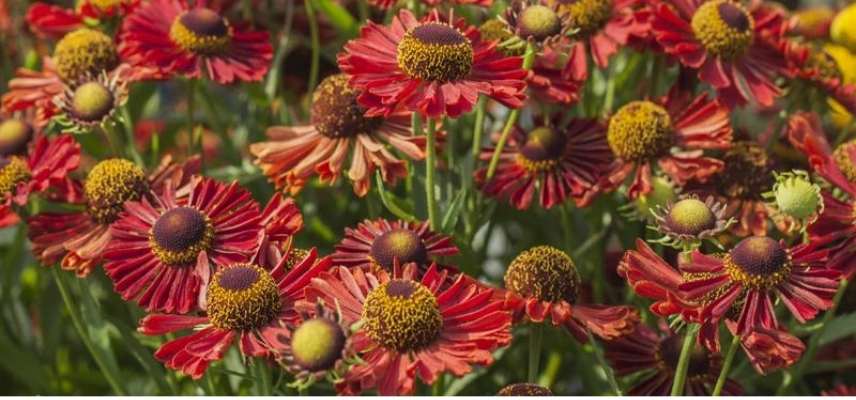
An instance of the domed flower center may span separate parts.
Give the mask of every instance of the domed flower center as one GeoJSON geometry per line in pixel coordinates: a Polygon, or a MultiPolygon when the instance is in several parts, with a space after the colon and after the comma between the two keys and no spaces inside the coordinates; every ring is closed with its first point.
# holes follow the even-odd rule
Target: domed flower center
{"type": "Polygon", "coordinates": [[[398,260],[399,264],[403,266],[408,263],[415,263],[418,265],[425,265],[428,261],[428,255],[427,250],[423,242],[417,233],[411,230],[405,229],[393,229],[381,235],[374,240],[371,246],[370,255],[375,262],[386,270],[391,271],[394,266],[394,260],[398,260]]]}
{"type": "Polygon", "coordinates": [[[318,85],[313,94],[311,110],[311,122],[319,133],[331,138],[339,138],[354,137],[360,134],[372,134],[383,122],[382,118],[368,118],[364,116],[365,109],[358,104],[357,99],[359,92],[349,85],[347,74],[336,74],[326,78],[318,85]]]}
{"type": "Polygon", "coordinates": [[[209,285],[207,293],[207,314],[213,326],[226,330],[245,331],[259,328],[274,320],[279,315],[281,308],[281,301],[278,288],[270,274],[259,266],[247,264],[238,264],[221,269],[213,278],[209,285]]]}
{"type": "Polygon", "coordinates": [[[5,194],[10,193],[14,190],[18,183],[25,181],[30,177],[30,171],[26,161],[22,158],[15,156],[9,157],[11,158],[0,157],[0,201],[2,201],[5,196],[5,194]]]}
{"type": "Polygon", "coordinates": [[[779,242],[769,237],[753,236],[744,239],[735,246],[726,256],[724,265],[732,280],[753,288],[768,289],[779,284],[789,276],[791,269],[791,264],[789,255],[779,242]]]}
{"type": "Polygon", "coordinates": [[[698,8],[691,20],[691,25],[694,35],[702,44],[708,52],[716,56],[731,58],[742,55],[752,42],[753,38],[754,21],[752,17],[742,5],[728,0],[709,0],[698,8]]]}
{"type": "Polygon", "coordinates": [[[303,322],[293,333],[291,341],[292,354],[296,363],[304,369],[312,372],[330,369],[335,365],[336,361],[340,359],[346,342],[346,337],[341,327],[336,323],[326,318],[315,318],[303,322]]]}
{"type": "Polygon", "coordinates": [[[230,44],[230,31],[227,21],[216,12],[206,8],[195,8],[178,16],[172,23],[170,30],[170,37],[175,44],[186,51],[204,55],[219,54],[224,52],[230,44]]]}
{"type": "Polygon", "coordinates": [[[309,251],[304,249],[298,248],[292,248],[289,252],[286,257],[287,258],[284,265],[286,270],[290,270],[299,263],[303,261],[310,253],[309,251]]]}
{"type": "Polygon", "coordinates": [[[103,224],[109,224],[116,220],[126,201],[138,201],[148,189],[148,182],[142,169],[132,162],[124,159],[107,159],[96,164],[89,173],[84,184],[84,192],[88,202],[87,209],[91,217],[97,222],[103,224]]]}
{"type": "Polygon", "coordinates": [[[565,135],[548,127],[538,127],[528,133],[525,142],[520,148],[521,161],[524,167],[532,171],[538,171],[553,168],[561,157],[564,151],[567,141],[565,135]]]}
{"type": "Polygon", "coordinates": [[[555,35],[559,34],[562,28],[560,18],[552,8],[539,4],[527,6],[520,14],[518,24],[518,31],[520,36],[524,38],[531,38],[537,41],[541,41],[555,35]]]}
{"type": "Polygon", "coordinates": [[[77,87],[73,94],[71,104],[71,111],[76,118],[88,122],[97,122],[102,120],[114,109],[114,97],[110,89],[98,82],[92,81],[83,84],[77,87]]]}
{"type": "Polygon", "coordinates": [[[552,391],[545,387],[530,383],[519,383],[513,384],[504,387],[496,394],[499,396],[513,396],[517,397],[524,396],[553,396],[552,391]]]}
{"type": "Polygon", "coordinates": [[[842,144],[833,151],[833,158],[836,164],[848,180],[853,183],[856,183],[856,157],[856,138],[842,144]]]}
{"type": "Polygon", "coordinates": [[[776,205],[781,213],[801,220],[805,220],[813,216],[822,205],[822,200],[819,187],[809,181],[808,175],[804,172],[780,174],[773,189],[776,205]]]}
{"type": "Polygon", "coordinates": [[[431,344],[439,334],[443,325],[443,319],[438,307],[437,299],[431,291],[420,283],[415,281],[396,279],[376,287],[367,295],[364,305],[362,317],[366,331],[372,340],[389,349],[402,352],[415,351],[431,344]]]}
{"type": "Polygon", "coordinates": [[[672,231],[681,234],[695,236],[706,230],[713,229],[716,225],[717,218],[711,209],[703,202],[694,198],[688,198],[676,202],[671,208],[664,221],[672,231]]]}
{"type": "Polygon", "coordinates": [[[520,296],[534,298],[542,301],[555,302],[563,300],[572,303],[576,300],[580,283],[580,278],[572,260],[565,252],[550,246],[537,246],[521,253],[511,262],[504,276],[505,287],[513,293],[520,296]]]}
{"type": "Polygon", "coordinates": [[[773,165],[764,148],[752,142],[736,142],[722,157],[725,167],[722,171],[715,176],[714,180],[717,188],[725,195],[732,198],[750,200],[761,200],[764,193],[772,189],[774,180],[772,175],[773,165]]]}
{"type": "Polygon", "coordinates": [[[616,156],[628,161],[646,161],[657,157],[667,152],[673,144],[673,135],[671,119],[667,111],[662,107],[650,101],[634,101],[622,107],[610,118],[607,135],[608,144],[616,156]]]}
{"type": "Polygon", "coordinates": [[[187,265],[195,262],[199,253],[210,248],[214,235],[214,229],[208,218],[195,208],[189,207],[179,207],[167,211],[158,218],[153,226],[150,239],[153,252],[161,261],[168,265],[187,265]]]}
{"type": "Polygon", "coordinates": [[[559,0],[560,6],[560,12],[568,18],[570,23],[571,28],[577,30],[576,36],[581,37],[587,37],[603,28],[610,19],[612,15],[612,9],[613,5],[611,0],[559,0]]]}
{"type": "MultiPolygon", "coordinates": [[[[670,335],[660,341],[656,354],[659,359],[668,370],[674,371],[677,367],[682,348],[682,337],[678,335],[670,335]]],[[[711,368],[711,356],[701,345],[695,344],[690,356],[688,371],[688,377],[692,377],[707,374],[711,368]]]]}
{"type": "Polygon", "coordinates": [[[0,157],[12,155],[18,155],[26,153],[27,146],[33,135],[33,130],[30,125],[20,120],[12,118],[4,121],[0,124],[0,157]]]}
{"type": "Polygon", "coordinates": [[[473,63],[473,49],[470,40],[453,27],[442,23],[433,22],[418,26],[406,33],[398,45],[397,50],[397,64],[405,73],[411,77],[427,81],[445,82],[460,80],[469,74],[473,63]]]}
{"type": "Polygon", "coordinates": [[[70,82],[77,81],[89,75],[96,75],[102,72],[111,70],[117,66],[119,62],[117,51],[112,39],[107,35],[99,31],[87,28],[80,28],[64,36],[56,45],[53,58],[56,65],[57,73],[63,81],[70,82]]]}

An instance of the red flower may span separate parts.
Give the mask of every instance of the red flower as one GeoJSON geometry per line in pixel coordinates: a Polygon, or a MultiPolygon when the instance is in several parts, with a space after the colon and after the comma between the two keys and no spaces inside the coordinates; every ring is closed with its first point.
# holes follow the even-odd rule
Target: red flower
{"type": "Polygon", "coordinates": [[[365,362],[352,367],[344,377],[345,383],[336,388],[342,394],[355,394],[375,386],[381,395],[404,395],[413,393],[416,378],[430,385],[445,371],[459,377],[471,372],[471,364],[486,366],[493,362],[491,352],[511,342],[511,317],[500,300],[494,300],[493,290],[486,289],[462,274],[452,277],[432,264],[424,274],[418,273],[415,264],[409,264],[402,270],[396,267],[392,274],[382,270],[371,272],[363,269],[339,267],[314,279],[306,292],[307,302],[323,300],[325,304],[338,304],[344,320],[350,323],[362,320],[362,325],[352,338],[356,352],[365,362]]]}
{"type": "MultiPolygon", "coordinates": [[[[372,220],[366,220],[358,224],[356,229],[346,228],[343,240],[336,246],[336,250],[332,257],[336,265],[391,271],[396,261],[402,264],[414,263],[423,271],[437,261],[437,257],[458,255],[459,250],[454,244],[451,237],[431,231],[428,222],[419,222],[391,221],[383,219],[372,220]]],[[[442,264],[441,268],[451,268],[442,264]]]]}
{"type": "Polygon", "coordinates": [[[133,65],[156,67],[167,76],[180,75],[192,78],[200,77],[203,72],[212,80],[225,84],[237,81],[260,81],[268,71],[273,52],[267,32],[247,30],[240,26],[233,25],[214,10],[205,7],[203,2],[197,2],[192,7],[184,0],[154,0],[138,8],[124,19],[120,34],[119,53],[133,65]]]}
{"type": "Polygon", "coordinates": [[[388,27],[369,22],[362,30],[360,38],[348,42],[338,59],[341,70],[350,76],[350,83],[362,92],[358,98],[360,103],[367,108],[366,116],[390,115],[401,109],[432,117],[448,116],[456,117],[471,110],[479,95],[483,94],[509,107],[518,108],[524,104],[527,72],[521,68],[522,57],[505,57],[495,48],[498,43],[481,41],[478,30],[459,19],[452,23],[442,22],[436,10],[420,22],[407,9],[402,9],[388,27]]]}
{"type": "Polygon", "coordinates": [[[820,393],[824,396],[856,396],[856,386],[847,386],[843,384],[839,384],[832,389],[823,391],[820,393]]]}
{"type": "Polygon", "coordinates": [[[296,322],[300,318],[294,308],[294,304],[304,298],[304,289],[315,276],[331,267],[330,258],[317,259],[317,250],[312,249],[304,258],[292,266],[287,265],[285,257],[271,271],[254,264],[241,263],[222,266],[212,278],[207,290],[207,305],[204,316],[165,314],[150,314],[140,321],[139,332],[152,336],[193,329],[193,333],[167,342],[155,352],[155,357],[167,367],[181,372],[197,379],[202,377],[211,362],[221,359],[230,346],[237,340],[241,353],[250,357],[269,357],[279,354],[283,347],[280,339],[287,331],[286,324],[296,322]]]}
{"type": "Polygon", "coordinates": [[[40,129],[48,124],[50,118],[57,112],[57,108],[52,99],[64,91],[65,85],[58,75],[52,59],[46,56],[43,60],[43,71],[36,71],[25,68],[18,68],[15,72],[15,77],[8,82],[8,90],[2,97],[2,110],[9,113],[36,108],[36,117],[34,121],[34,127],[40,129]]]}
{"type": "Polygon", "coordinates": [[[27,10],[26,18],[28,25],[35,34],[41,37],[59,38],[75,29],[86,26],[86,20],[98,20],[128,13],[139,4],[139,0],[123,0],[111,2],[94,1],[84,0],[74,9],[67,9],[62,7],[41,2],[34,2],[27,10]]]}
{"type": "Polygon", "coordinates": [[[106,274],[113,280],[115,289],[126,300],[133,300],[148,312],[186,313],[196,308],[201,287],[206,288],[213,268],[236,263],[250,258],[259,246],[260,233],[263,229],[258,205],[247,191],[234,183],[227,185],[208,179],[200,179],[193,183],[189,195],[180,199],[175,189],[170,187],[151,200],[144,198],[139,201],[130,201],[125,204],[125,212],[111,227],[112,240],[104,253],[106,274]]]}
{"type": "Polygon", "coordinates": [[[80,146],[71,135],[61,135],[51,140],[42,135],[35,139],[31,150],[26,151],[33,134],[32,128],[17,120],[11,119],[0,125],[3,136],[0,140],[0,229],[15,224],[20,221],[12,207],[26,205],[31,194],[44,191],[52,186],[64,184],[67,175],[78,167],[80,159],[80,146]]]}
{"type": "MultiPolygon", "coordinates": [[[[804,344],[797,338],[782,330],[760,326],[750,327],[750,331],[742,336],[740,342],[750,362],[759,374],[765,375],[773,371],[790,367],[798,361],[805,349],[804,344]]],[[[735,323],[727,320],[726,324],[733,334],[737,328],[735,323]]]]}
{"type": "Polygon", "coordinates": [[[566,71],[568,63],[562,51],[558,51],[546,46],[536,57],[528,81],[529,89],[535,97],[547,102],[566,104],[573,104],[579,100],[580,90],[585,86],[585,81],[576,79],[566,71]]]}
{"type": "Polygon", "coordinates": [[[850,113],[856,113],[856,85],[845,83],[842,74],[836,61],[827,51],[795,40],[787,41],[785,54],[791,74],[818,88],[825,94],[839,103],[850,113]]]}
{"type": "Polygon", "coordinates": [[[717,91],[723,102],[730,107],[741,105],[753,100],[763,106],[771,106],[780,91],[773,81],[778,74],[786,74],[785,61],[782,52],[782,37],[786,30],[786,23],[781,13],[768,5],[756,1],[748,10],[738,3],[728,0],[671,0],[656,6],[651,24],[654,36],[665,52],[679,59],[682,65],[698,70],[698,77],[713,86],[717,91]]]}
{"type": "Polygon", "coordinates": [[[100,262],[103,253],[111,239],[110,225],[117,220],[125,202],[138,200],[151,191],[156,196],[164,190],[168,182],[174,187],[183,187],[199,169],[199,158],[193,158],[182,164],[175,164],[170,157],[165,157],[158,168],[147,177],[140,167],[125,159],[109,159],[102,161],[91,169],[83,183],[69,180],[64,194],[68,203],[80,206],[83,210],[68,212],[46,212],[30,217],[27,221],[33,253],[43,265],[52,265],[60,260],[62,269],[75,271],[79,277],[86,276],[100,262]]]}
{"type": "Polygon", "coordinates": [[[641,239],[636,239],[636,251],[630,250],[626,251],[617,269],[619,275],[626,279],[631,288],[640,296],[655,300],[650,307],[650,311],[664,318],[692,307],[682,300],[679,294],[679,286],[683,283],[683,279],[679,271],[666,262],[641,239]]]}
{"type": "MultiPolygon", "coordinates": [[[[555,114],[547,125],[536,127],[527,131],[519,125],[513,130],[508,143],[503,149],[496,174],[490,181],[485,182],[487,172],[486,167],[477,171],[474,177],[487,195],[506,199],[518,209],[525,209],[530,206],[536,191],[540,190],[540,205],[546,209],[564,203],[570,196],[579,208],[588,205],[599,192],[599,184],[606,167],[614,160],[606,139],[605,127],[594,119],[575,119],[563,124],[563,114],[555,114]]],[[[480,159],[489,161],[494,151],[493,146],[483,149],[480,159]]]]}
{"type": "Polygon", "coordinates": [[[651,191],[652,166],[655,162],[671,178],[681,186],[692,180],[705,181],[724,167],[723,161],[703,156],[703,149],[724,149],[730,147],[732,135],[728,109],[717,101],[709,101],[704,94],[692,99],[675,87],[668,95],[655,102],[646,100],[630,102],[621,108],[609,119],[607,135],[608,142],[616,158],[604,183],[609,188],[617,187],[632,175],[632,181],[628,190],[628,195],[632,200],[651,191]],[[680,148],[678,152],[672,153],[673,146],[680,148]]]}

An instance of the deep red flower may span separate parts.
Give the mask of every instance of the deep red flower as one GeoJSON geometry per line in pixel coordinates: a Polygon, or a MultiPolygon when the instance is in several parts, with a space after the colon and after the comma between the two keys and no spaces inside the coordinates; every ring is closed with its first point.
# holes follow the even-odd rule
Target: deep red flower
{"type": "Polygon", "coordinates": [[[528,81],[529,89],[532,95],[542,101],[550,103],[558,103],[566,105],[576,103],[580,97],[580,92],[585,85],[585,81],[577,79],[567,71],[568,61],[562,50],[558,51],[550,47],[545,47],[536,57],[528,81]]]}
{"type": "MultiPolygon", "coordinates": [[[[776,370],[788,368],[797,362],[805,351],[805,346],[799,339],[783,330],[761,326],[752,326],[747,333],[742,335],[740,343],[750,362],[759,374],[765,375],[776,370]]],[[[737,328],[737,324],[727,319],[726,324],[733,334],[737,328]]]]}
{"type": "MultiPolygon", "coordinates": [[[[606,139],[606,129],[599,121],[591,119],[574,119],[563,123],[564,115],[557,112],[548,123],[528,130],[518,125],[513,130],[506,145],[503,149],[495,176],[486,182],[487,169],[483,168],[475,172],[475,179],[487,195],[505,199],[518,209],[525,209],[530,206],[537,190],[541,192],[538,200],[543,208],[550,208],[572,198],[579,208],[589,204],[600,191],[599,184],[607,166],[613,162],[613,156],[606,139]]],[[[493,146],[482,150],[480,158],[489,161],[494,151],[493,146]]]]}
{"type": "Polygon", "coordinates": [[[416,378],[427,384],[432,384],[441,374],[448,372],[459,377],[471,372],[472,364],[485,366],[493,363],[492,352],[511,343],[511,316],[500,300],[494,299],[493,291],[485,288],[462,274],[451,276],[433,263],[423,275],[414,264],[409,264],[402,269],[396,265],[392,274],[380,269],[370,273],[366,269],[338,267],[314,279],[306,292],[307,302],[323,300],[325,304],[337,304],[341,310],[343,319],[351,323],[361,320],[362,325],[352,338],[356,352],[365,362],[352,367],[344,377],[345,382],[337,388],[340,394],[356,394],[376,386],[380,395],[405,395],[414,392],[416,378]]]}
{"type": "MultiPolygon", "coordinates": [[[[391,221],[384,219],[366,220],[358,224],[356,228],[345,228],[345,234],[332,257],[336,265],[391,271],[396,261],[402,264],[415,263],[423,271],[436,262],[438,257],[454,256],[460,251],[454,244],[452,237],[431,231],[428,222],[408,222],[399,220],[391,221]]],[[[439,265],[443,268],[450,268],[449,266],[439,265]]]]}
{"type": "Polygon", "coordinates": [[[139,0],[111,0],[107,1],[99,0],[85,0],[78,3],[77,7],[70,9],[42,2],[36,2],[30,5],[26,14],[26,20],[30,29],[39,37],[58,38],[76,29],[87,25],[87,20],[98,20],[128,13],[139,4],[139,0]]]}
{"type": "Polygon", "coordinates": [[[679,185],[683,185],[692,180],[704,182],[725,166],[722,161],[704,156],[703,149],[726,149],[731,145],[732,133],[728,109],[717,101],[711,101],[703,94],[693,99],[675,87],[665,96],[657,101],[634,101],[625,105],[609,118],[607,140],[616,158],[604,183],[607,188],[616,188],[632,175],[628,196],[633,199],[650,191],[654,164],[659,165],[660,169],[679,185]],[[672,151],[673,146],[679,148],[677,152],[672,151]]]}
{"type": "Polygon", "coordinates": [[[843,384],[839,384],[831,389],[822,391],[821,394],[824,396],[856,396],[856,386],[847,386],[843,384]]]}
{"type": "Polygon", "coordinates": [[[478,29],[468,25],[461,19],[444,23],[436,10],[420,22],[407,9],[402,9],[388,27],[369,22],[362,29],[360,38],[348,42],[338,59],[340,69],[350,76],[350,83],[361,92],[358,102],[367,108],[366,116],[390,115],[402,109],[431,117],[449,116],[456,117],[471,110],[481,94],[485,95],[509,107],[518,108],[524,105],[527,71],[523,70],[521,57],[503,55],[496,48],[497,42],[482,42],[478,29]]]}
{"type": "Polygon", "coordinates": [[[286,256],[270,270],[254,264],[240,263],[222,266],[212,278],[207,290],[205,314],[199,316],[170,314],[150,314],[140,321],[139,331],[145,335],[156,336],[187,330],[194,330],[189,334],[167,342],[155,352],[155,357],[168,368],[179,371],[196,379],[201,378],[211,362],[220,360],[237,339],[240,352],[249,357],[271,357],[279,354],[283,347],[281,341],[287,330],[286,324],[298,321],[300,317],[294,307],[295,303],[304,298],[304,290],[313,278],[331,267],[331,260],[327,258],[318,259],[317,252],[313,247],[297,264],[288,265],[286,256]]]}
{"type": "Polygon", "coordinates": [[[779,75],[788,74],[783,54],[782,38],[788,26],[781,12],[769,5],[758,2],[752,3],[748,9],[739,3],[731,0],[668,0],[656,5],[651,25],[654,36],[665,52],[677,58],[683,65],[698,70],[699,78],[713,86],[724,103],[730,107],[744,104],[751,100],[765,107],[771,106],[780,92],[773,80],[779,75]]]}
{"type": "Polygon", "coordinates": [[[80,159],[80,146],[71,135],[61,135],[51,139],[41,136],[33,139],[33,129],[21,121],[10,119],[2,123],[3,137],[0,141],[0,228],[13,225],[20,221],[12,206],[25,206],[31,194],[44,191],[55,185],[62,185],[69,173],[77,169],[80,159]],[[28,150],[30,140],[34,141],[32,147],[28,150]]]}
{"type": "Polygon", "coordinates": [[[179,75],[192,78],[200,77],[204,74],[213,81],[226,84],[238,81],[259,81],[267,74],[273,54],[267,32],[250,30],[231,23],[215,10],[206,7],[204,2],[197,2],[191,7],[186,0],[152,0],[147,4],[139,7],[124,19],[119,36],[119,52],[131,65],[156,67],[167,76],[179,75]]]}
{"type": "Polygon", "coordinates": [[[619,275],[626,279],[631,288],[640,296],[654,300],[650,308],[651,312],[662,317],[667,317],[679,313],[684,310],[692,308],[680,296],[679,286],[683,283],[683,278],[678,270],[670,265],[654,252],[646,242],[640,239],[636,239],[636,250],[627,250],[619,264],[617,271],[619,275]]]}

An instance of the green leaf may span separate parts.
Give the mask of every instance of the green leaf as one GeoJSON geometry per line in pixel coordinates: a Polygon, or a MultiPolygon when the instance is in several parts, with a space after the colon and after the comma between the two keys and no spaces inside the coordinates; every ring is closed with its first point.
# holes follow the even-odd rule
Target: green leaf
{"type": "Polygon", "coordinates": [[[384,187],[382,178],[379,171],[376,174],[377,189],[382,202],[387,209],[387,210],[400,219],[413,222],[418,220],[412,213],[405,210],[411,208],[404,201],[399,199],[392,194],[386,191],[384,187]]]}
{"type": "Polygon", "coordinates": [[[3,349],[3,355],[0,359],[0,367],[17,380],[29,386],[33,394],[45,393],[50,390],[53,381],[49,379],[40,361],[36,356],[34,352],[23,348],[14,342],[4,332],[0,332],[0,349],[3,349]]]}
{"type": "Polygon", "coordinates": [[[349,38],[358,36],[358,23],[354,18],[347,10],[337,3],[330,0],[315,0],[314,8],[326,15],[332,25],[342,34],[349,38]]]}
{"type": "Polygon", "coordinates": [[[856,335],[856,312],[853,313],[839,316],[829,321],[823,335],[820,339],[819,344],[821,346],[828,344],[849,336],[856,335]]]}
{"type": "Polygon", "coordinates": [[[441,222],[441,232],[448,232],[452,230],[456,224],[461,210],[462,210],[464,202],[467,197],[467,192],[464,190],[460,190],[456,195],[450,204],[441,222]]]}

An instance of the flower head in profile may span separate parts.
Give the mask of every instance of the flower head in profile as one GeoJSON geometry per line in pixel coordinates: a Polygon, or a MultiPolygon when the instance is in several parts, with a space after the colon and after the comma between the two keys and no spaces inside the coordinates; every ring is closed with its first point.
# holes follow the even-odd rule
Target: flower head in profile
{"type": "Polygon", "coordinates": [[[477,28],[468,25],[461,19],[443,20],[436,10],[419,22],[407,9],[401,9],[389,27],[370,22],[362,29],[360,37],[347,43],[338,59],[340,69],[349,76],[351,85],[362,93],[358,97],[360,104],[366,107],[368,116],[391,115],[401,109],[433,118],[444,116],[456,117],[471,110],[480,95],[485,95],[509,107],[518,108],[524,105],[527,71],[522,70],[522,57],[506,56],[496,49],[497,43],[483,41],[477,28]]]}
{"type": "Polygon", "coordinates": [[[433,264],[422,274],[414,263],[400,268],[396,265],[393,271],[378,270],[371,272],[366,269],[339,267],[314,279],[306,293],[307,301],[323,300],[325,304],[339,304],[344,320],[350,323],[361,321],[360,329],[353,336],[355,352],[365,362],[351,367],[344,377],[345,383],[337,387],[340,394],[355,394],[376,386],[380,395],[403,395],[412,393],[418,380],[430,385],[445,372],[460,377],[472,371],[472,365],[488,366],[493,362],[492,352],[511,343],[511,315],[489,289],[462,274],[449,275],[448,270],[440,270],[433,264]]]}
{"type": "Polygon", "coordinates": [[[718,245],[716,236],[726,231],[735,221],[725,216],[725,205],[715,201],[713,197],[709,196],[703,201],[696,196],[690,195],[669,204],[665,207],[658,207],[658,211],[652,211],[655,222],[653,229],[662,235],[656,242],[668,245],[675,248],[682,249],[698,248],[705,239],[718,245]]]}
{"type": "Polygon", "coordinates": [[[232,23],[216,10],[206,7],[204,2],[197,2],[192,6],[185,0],[153,0],[138,8],[124,19],[119,37],[121,45],[118,52],[132,65],[155,67],[168,77],[176,75],[192,78],[201,77],[204,73],[209,79],[223,84],[258,81],[266,75],[274,54],[266,32],[250,30],[232,23]]]}
{"type": "Polygon", "coordinates": [[[97,126],[105,126],[115,124],[117,110],[127,101],[128,93],[127,83],[117,74],[108,75],[103,71],[98,77],[78,81],[71,86],[67,85],[62,95],[56,96],[53,100],[58,112],[54,119],[65,131],[76,133],[87,133],[97,126]]]}

